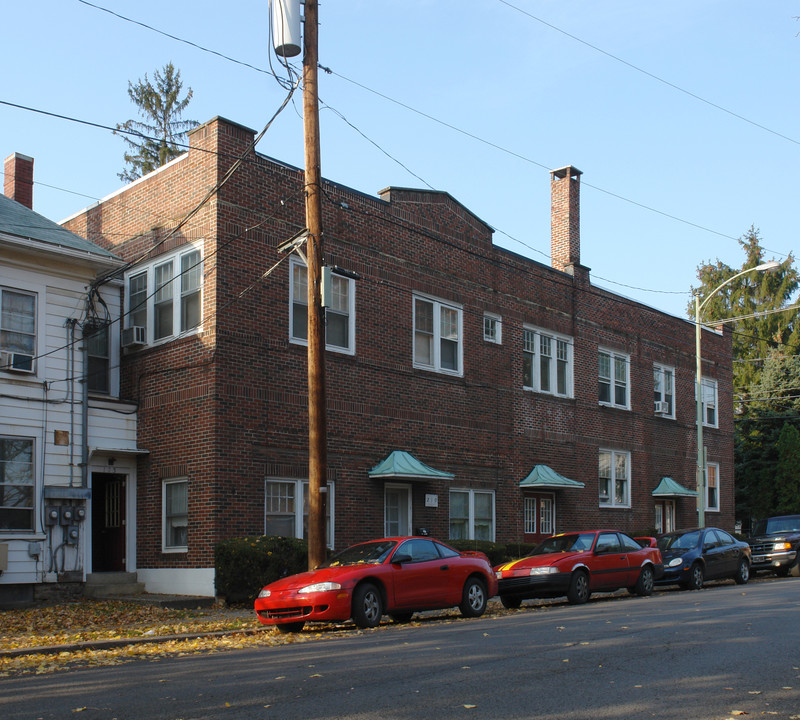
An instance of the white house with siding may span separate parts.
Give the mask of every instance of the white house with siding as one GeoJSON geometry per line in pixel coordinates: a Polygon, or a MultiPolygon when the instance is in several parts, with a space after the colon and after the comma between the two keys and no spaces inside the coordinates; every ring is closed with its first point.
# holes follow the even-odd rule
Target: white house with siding
{"type": "Polygon", "coordinates": [[[0,607],[81,592],[90,572],[135,571],[135,517],[126,517],[125,508],[135,508],[136,469],[136,406],[119,398],[121,284],[112,281],[95,288],[96,279],[122,267],[122,259],[32,211],[33,159],[15,153],[5,161],[5,194],[0,196],[0,607]]]}

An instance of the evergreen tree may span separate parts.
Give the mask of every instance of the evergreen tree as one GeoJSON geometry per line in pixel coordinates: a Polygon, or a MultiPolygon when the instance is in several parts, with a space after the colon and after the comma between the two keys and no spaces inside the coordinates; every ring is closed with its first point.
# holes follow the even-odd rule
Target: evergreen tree
{"type": "Polygon", "coordinates": [[[788,422],[783,427],[778,438],[777,449],[778,459],[775,478],[775,488],[777,499],[776,513],[781,514],[791,514],[800,513],[800,433],[795,426],[788,422]]]}
{"type": "Polygon", "coordinates": [[[128,166],[119,176],[124,182],[131,182],[165,164],[184,152],[178,145],[185,136],[186,131],[198,125],[196,121],[180,119],[194,93],[190,87],[185,96],[181,98],[183,86],[179,72],[171,62],[154,72],[152,83],[147,74],[135,84],[128,82],[128,94],[131,100],[139,109],[139,114],[145,121],[129,120],[117,126],[117,131],[125,131],[122,137],[131,150],[123,155],[128,166]]]}

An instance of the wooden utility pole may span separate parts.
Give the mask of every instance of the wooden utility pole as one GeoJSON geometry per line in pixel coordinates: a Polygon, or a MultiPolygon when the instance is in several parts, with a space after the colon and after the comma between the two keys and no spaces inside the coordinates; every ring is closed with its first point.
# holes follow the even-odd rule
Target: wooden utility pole
{"type": "Polygon", "coordinates": [[[309,467],[308,568],[313,569],[325,560],[326,552],[327,442],[324,356],[325,350],[325,325],[321,294],[322,256],[321,175],[318,86],[318,0],[305,0],[303,79],[304,87],[303,104],[304,112],[306,223],[309,232],[307,244],[308,302],[308,395],[309,419],[309,467]]]}

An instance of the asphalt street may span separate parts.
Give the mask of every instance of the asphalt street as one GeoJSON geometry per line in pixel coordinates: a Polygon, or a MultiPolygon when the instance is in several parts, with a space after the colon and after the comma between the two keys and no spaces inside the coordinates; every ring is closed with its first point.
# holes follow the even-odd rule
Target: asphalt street
{"type": "Polygon", "coordinates": [[[552,605],[474,620],[432,620],[410,625],[388,625],[342,637],[275,647],[129,663],[115,667],[77,669],[53,675],[8,677],[0,680],[0,717],[10,720],[37,718],[200,720],[205,718],[356,719],[542,718],[564,720],[631,720],[642,718],[713,720],[747,716],[800,720],[800,654],[797,629],[800,625],[800,581],[790,578],[744,586],[725,583],[696,592],[662,591],[649,598],[597,596],[584,606],[552,605]]]}

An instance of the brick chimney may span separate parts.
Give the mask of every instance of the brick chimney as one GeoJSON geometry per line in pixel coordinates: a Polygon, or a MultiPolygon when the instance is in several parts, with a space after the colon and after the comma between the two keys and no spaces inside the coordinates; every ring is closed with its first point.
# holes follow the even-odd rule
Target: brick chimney
{"type": "Polygon", "coordinates": [[[573,273],[573,268],[580,264],[580,179],[581,171],[571,166],[551,171],[551,266],[559,270],[573,273]]]}
{"type": "Polygon", "coordinates": [[[33,209],[33,158],[15,152],[5,160],[4,169],[5,173],[4,188],[4,195],[22,204],[30,209],[33,209]]]}

